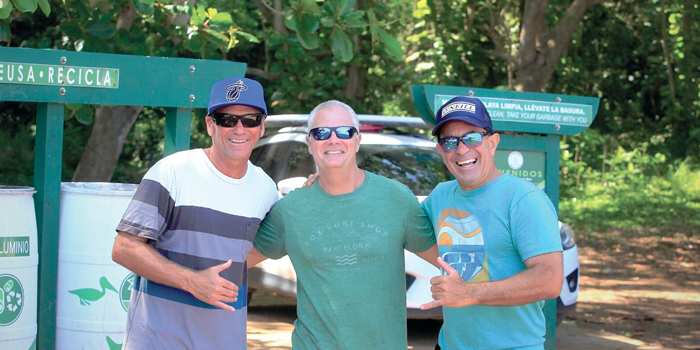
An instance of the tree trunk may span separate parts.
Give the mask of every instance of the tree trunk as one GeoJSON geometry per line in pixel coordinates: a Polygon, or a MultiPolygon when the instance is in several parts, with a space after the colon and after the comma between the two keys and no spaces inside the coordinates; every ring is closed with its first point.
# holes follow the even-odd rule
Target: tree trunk
{"type": "Polygon", "coordinates": [[[664,59],[666,66],[668,76],[669,94],[671,99],[672,105],[672,109],[675,110],[676,97],[675,86],[673,63],[671,61],[668,45],[669,38],[668,37],[668,33],[667,16],[665,12],[665,8],[666,9],[664,0],[661,0],[660,3],[661,41],[664,59]]]}
{"type": "MultiPolygon", "coordinates": [[[[347,80],[345,86],[344,97],[349,101],[355,102],[359,99],[363,99],[365,90],[364,88],[365,84],[364,80],[366,72],[365,68],[349,62],[346,66],[347,74],[347,80]]],[[[354,46],[353,48],[354,54],[357,57],[361,50],[361,43],[358,35],[353,35],[352,39],[354,46]]],[[[355,3],[354,9],[357,10],[359,4],[355,3]]]]}
{"type": "MultiPolygon", "coordinates": [[[[366,74],[365,67],[360,67],[354,64],[350,63],[346,67],[348,76],[345,88],[344,96],[347,100],[355,102],[358,98],[361,99],[364,97],[365,89],[365,76],[366,74]]],[[[361,43],[358,36],[354,34],[353,38],[355,55],[359,55],[361,43]]]]}
{"type": "Polygon", "coordinates": [[[137,106],[104,106],[96,109],[92,132],[73,177],[72,181],[79,182],[109,182],[115,169],[126,138],[130,130],[143,107],[137,106]]]}
{"type": "MultiPolygon", "coordinates": [[[[89,139],[72,179],[75,182],[109,182],[115,169],[126,138],[135,121],[143,107],[139,106],[103,106],[96,109],[92,131],[89,139]]],[[[138,14],[133,5],[129,2],[120,9],[120,15],[116,25],[118,29],[124,28],[128,31],[138,14]]]]}
{"type": "Polygon", "coordinates": [[[608,0],[574,0],[566,11],[566,15],[562,17],[555,27],[551,32],[543,25],[545,21],[545,9],[548,4],[548,0],[526,0],[524,7],[523,22],[520,37],[520,50],[516,59],[517,71],[515,89],[517,91],[530,91],[537,92],[542,90],[556,69],[559,61],[564,54],[574,31],[584,15],[591,6],[607,1],[608,0]]]}

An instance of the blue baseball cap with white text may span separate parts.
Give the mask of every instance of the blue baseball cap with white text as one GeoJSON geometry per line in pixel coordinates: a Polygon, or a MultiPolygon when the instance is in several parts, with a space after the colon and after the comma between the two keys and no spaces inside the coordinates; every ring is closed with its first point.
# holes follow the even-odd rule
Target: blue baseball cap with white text
{"type": "Polygon", "coordinates": [[[432,136],[438,136],[442,126],[451,121],[462,121],[484,129],[490,134],[494,133],[492,122],[488,112],[484,104],[477,98],[462,96],[458,96],[451,99],[442,105],[437,112],[436,117],[436,125],[433,129],[432,136]]]}
{"type": "Polygon", "coordinates": [[[233,105],[243,105],[258,109],[266,115],[268,114],[266,104],[264,98],[264,94],[263,89],[260,83],[251,79],[240,77],[231,77],[215,82],[211,89],[210,98],[207,115],[210,115],[217,110],[221,108],[233,105]]]}

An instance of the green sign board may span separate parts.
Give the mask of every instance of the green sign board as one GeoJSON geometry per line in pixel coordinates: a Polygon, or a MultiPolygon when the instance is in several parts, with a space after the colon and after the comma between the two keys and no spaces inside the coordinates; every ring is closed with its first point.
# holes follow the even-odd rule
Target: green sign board
{"type": "Polygon", "coordinates": [[[425,85],[413,85],[410,90],[412,102],[423,119],[430,125],[436,125],[435,114],[440,107],[450,99],[456,96],[468,96],[477,98],[484,103],[493,121],[494,130],[498,132],[509,132],[545,135],[551,134],[560,135],[575,135],[585,130],[592,124],[597,112],[600,98],[567,95],[487,89],[467,87],[425,85]]]}
{"type": "Polygon", "coordinates": [[[53,65],[35,64],[11,62],[0,62],[0,83],[13,84],[36,85],[63,86],[95,88],[100,88],[119,89],[119,69],[95,67],[85,67],[58,65],[53,65]]]}
{"type": "Polygon", "coordinates": [[[30,256],[30,243],[28,235],[27,237],[0,237],[0,258],[7,257],[17,257],[30,256]]]}
{"type": "Polygon", "coordinates": [[[508,150],[496,150],[495,159],[496,167],[503,173],[507,173],[526,180],[532,183],[542,190],[545,190],[545,152],[508,150]]]}
{"type": "MultiPolygon", "coordinates": [[[[482,97],[479,98],[485,105],[493,121],[501,121],[544,124],[566,125],[586,127],[590,126],[593,120],[592,106],[588,105],[554,102],[534,101],[513,99],[482,97]]],[[[446,102],[456,96],[454,95],[447,95],[435,94],[435,109],[434,113],[446,102]]]]}

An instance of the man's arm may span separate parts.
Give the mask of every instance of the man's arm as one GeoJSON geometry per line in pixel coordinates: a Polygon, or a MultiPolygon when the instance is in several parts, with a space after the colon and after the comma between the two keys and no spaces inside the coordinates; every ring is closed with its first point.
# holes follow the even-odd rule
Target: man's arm
{"type": "Polygon", "coordinates": [[[249,269],[253,267],[263,261],[267,259],[268,258],[261,253],[254,247],[253,247],[251,251],[249,253],[246,259],[247,263],[247,268],[249,269]]]}
{"type": "Polygon", "coordinates": [[[440,268],[440,266],[437,262],[437,258],[439,257],[439,253],[438,249],[437,244],[436,244],[431,247],[425,251],[419,253],[415,253],[416,255],[438,268],[440,268]]]}
{"type": "Polygon", "coordinates": [[[147,239],[124,232],[119,232],[113,247],[112,258],[115,262],[125,267],[138,275],[155,282],[184,290],[190,293],[198,299],[204,302],[232,312],[235,308],[225,303],[231,303],[237,301],[238,288],[235,284],[219,276],[220,272],[230,267],[233,261],[231,261],[200,271],[195,271],[178,264],[167,259],[147,243],[147,239]]]}
{"type": "Polygon", "coordinates": [[[438,263],[448,274],[431,278],[433,301],[421,306],[423,310],[433,308],[438,306],[459,307],[474,305],[508,306],[521,305],[556,297],[560,294],[563,276],[562,252],[552,252],[531,257],[525,261],[527,269],[511,277],[501,281],[477,283],[466,283],[454,269],[438,257],[438,263]]]}

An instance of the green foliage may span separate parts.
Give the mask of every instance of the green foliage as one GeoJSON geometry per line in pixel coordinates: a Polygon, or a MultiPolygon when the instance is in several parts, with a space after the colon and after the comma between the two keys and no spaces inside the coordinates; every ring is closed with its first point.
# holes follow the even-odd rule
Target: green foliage
{"type": "Polygon", "coordinates": [[[162,158],[164,146],[165,112],[163,108],[144,108],[138,118],[127,138],[116,169],[112,177],[112,182],[127,183],[139,183],[149,168],[162,158]]]}
{"type": "Polygon", "coordinates": [[[19,18],[24,13],[31,13],[35,12],[37,8],[40,8],[44,15],[48,17],[51,12],[51,9],[48,0],[0,0],[0,46],[8,46],[11,41],[12,32],[9,25],[15,18],[19,18]]]}
{"type": "Polygon", "coordinates": [[[287,28],[295,32],[296,41],[306,50],[314,50],[318,49],[325,50],[329,45],[333,55],[342,62],[350,62],[355,56],[355,45],[349,37],[354,35],[363,36],[370,34],[373,39],[377,32],[383,33],[378,40],[371,40],[374,44],[382,47],[384,51],[392,60],[399,61],[403,59],[403,52],[398,41],[384,29],[390,25],[385,21],[379,21],[372,10],[366,11],[355,10],[355,0],[335,0],[325,1],[320,8],[314,0],[291,0],[289,8],[285,9],[285,15],[284,22],[287,28]]]}
{"type": "Polygon", "coordinates": [[[694,33],[700,32],[700,7],[696,4],[687,9],[683,6],[689,2],[679,1],[667,1],[665,11],[658,1],[653,1],[653,7],[646,3],[623,1],[614,6],[598,6],[591,8],[569,46],[568,53],[561,61],[557,71],[550,81],[548,90],[576,95],[601,96],[601,106],[592,127],[605,135],[616,135],[620,145],[628,149],[639,142],[650,142],[649,152],[664,154],[673,160],[681,160],[688,156],[699,157],[700,152],[700,79],[697,70],[700,45],[694,33]],[[669,52],[666,60],[662,41],[664,37],[669,52]],[[661,19],[666,17],[671,26],[664,28],[661,19]],[[670,78],[667,66],[669,62],[673,68],[670,78]],[[673,96],[670,88],[671,78],[675,87],[673,96]]]}
{"type": "Polygon", "coordinates": [[[33,177],[34,159],[33,151],[34,147],[34,139],[31,128],[27,126],[14,135],[11,131],[4,129],[0,129],[0,184],[4,185],[27,186],[32,186],[33,177]]]}
{"type": "Polygon", "coordinates": [[[68,120],[75,117],[78,122],[88,125],[92,124],[94,115],[94,107],[89,105],[73,104],[65,104],[65,108],[64,113],[65,119],[68,120]]]}
{"type": "MultiPolygon", "coordinates": [[[[87,0],[37,0],[35,8],[41,8],[45,15],[20,12],[13,0],[0,0],[0,43],[13,31],[12,46],[18,46],[142,55],[223,59],[243,62],[265,74],[248,76],[262,81],[271,113],[306,113],[317,104],[331,98],[347,101],[359,112],[393,115],[415,114],[407,91],[410,85],[425,84],[503,88],[508,86],[508,62],[496,51],[517,52],[523,8],[511,1],[419,0],[414,2],[377,0],[293,0],[283,2],[284,30],[275,29],[271,18],[249,1],[203,0],[178,6],[166,0],[118,0],[91,7],[87,0]],[[129,28],[117,28],[118,12],[125,3],[132,3],[141,13],[129,28]],[[186,24],[173,24],[171,20],[176,13],[190,16],[186,24]],[[505,42],[495,42],[489,30],[498,32],[505,42]],[[351,72],[357,72],[357,82],[350,81],[351,72]]],[[[561,217],[579,230],[644,229],[698,231],[698,166],[700,154],[700,36],[700,6],[689,0],[673,0],[644,2],[625,0],[591,7],[575,32],[544,92],[601,97],[600,109],[591,128],[582,134],[563,138],[561,160],[561,217]]],[[[129,135],[113,181],[137,182],[147,168],[162,155],[163,111],[146,109],[129,135]]],[[[34,115],[33,106],[9,116],[0,107],[0,182],[11,177],[12,184],[23,184],[30,178],[33,118],[21,118],[17,115],[34,115]]],[[[71,174],[88,137],[92,108],[66,106],[66,134],[64,142],[64,179],[71,174]]],[[[544,24],[549,29],[563,17],[571,1],[549,1],[544,24]]],[[[208,147],[210,142],[200,116],[193,119],[192,147],[208,147]]],[[[30,0],[21,0],[30,9],[30,0]]]]}
{"type": "MultiPolygon", "coordinates": [[[[33,186],[34,160],[34,147],[36,115],[36,104],[2,102],[0,106],[0,125],[4,125],[0,130],[0,184],[7,185],[33,186]]],[[[73,119],[65,121],[63,140],[63,161],[61,181],[70,181],[90,135],[90,127],[73,119]]]]}
{"type": "Polygon", "coordinates": [[[671,161],[661,153],[649,154],[649,143],[641,143],[631,150],[626,150],[619,146],[606,151],[613,142],[609,137],[602,137],[594,132],[587,132],[562,143],[561,168],[561,190],[560,215],[562,219],[583,232],[603,232],[613,229],[642,232],[663,235],[668,233],[681,232],[691,235],[700,233],[700,168],[697,163],[690,159],[671,161]],[[587,164],[582,155],[587,152],[598,154],[595,164],[587,164]],[[593,135],[582,136],[588,133],[593,135]]]}

